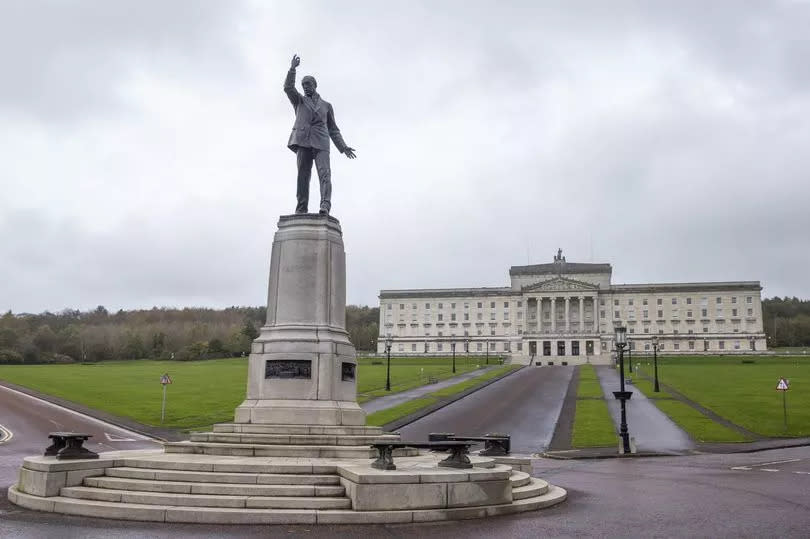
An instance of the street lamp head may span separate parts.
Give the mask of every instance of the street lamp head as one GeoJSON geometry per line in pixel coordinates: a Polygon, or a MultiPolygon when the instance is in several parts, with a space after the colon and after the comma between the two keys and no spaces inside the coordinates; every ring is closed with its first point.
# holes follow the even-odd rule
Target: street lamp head
{"type": "Polygon", "coordinates": [[[652,343],[653,347],[657,347],[658,343],[658,337],[657,335],[653,335],[652,338],[652,343]]]}
{"type": "Polygon", "coordinates": [[[627,329],[625,326],[617,326],[615,329],[615,337],[617,346],[622,347],[626,346],[627,339],[626,335],[627,329]]]}

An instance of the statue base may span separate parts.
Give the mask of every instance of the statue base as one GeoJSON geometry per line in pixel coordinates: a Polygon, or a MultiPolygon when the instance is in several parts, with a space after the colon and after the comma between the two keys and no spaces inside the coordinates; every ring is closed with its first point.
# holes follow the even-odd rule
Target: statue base
{"type": "Polygon", "coordinates": [[[292,425],[365,425],[365,414],[356,401],[356,353],[345,329],[345,255],[339,221],[329,215],[297,214],[281,217],[273,243],[270,268],[267,322],[252,345],[249,366],[246,400],[235,410],[235,423],[292,425]]]}

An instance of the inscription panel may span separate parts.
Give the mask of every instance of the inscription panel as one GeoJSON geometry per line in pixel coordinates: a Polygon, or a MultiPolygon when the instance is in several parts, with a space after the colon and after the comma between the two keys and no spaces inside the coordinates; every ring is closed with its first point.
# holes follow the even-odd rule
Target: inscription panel
{"type": "Polygon", "coordinates": [[[267,360],[265,368],[265,378],[298,379],[311,379],[311,360],[267,360]]]}
{"type": "Polygon", "coordinates": [[[343,362],[341,371],[342,373],[342,381],[355,381],[355,371],[356,365],[352,363],[343,362]]]}

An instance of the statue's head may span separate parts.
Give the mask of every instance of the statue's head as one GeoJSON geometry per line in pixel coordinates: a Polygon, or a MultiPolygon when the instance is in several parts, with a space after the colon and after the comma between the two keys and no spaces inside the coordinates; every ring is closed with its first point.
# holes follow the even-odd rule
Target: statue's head
{"type": "Polygon", "coordinates": [[[307,75],[302,78],[302,86],[304,90],[304,94],[311,97],[315,92],[317,87],[317,83],[314,77],[307,75]]]}

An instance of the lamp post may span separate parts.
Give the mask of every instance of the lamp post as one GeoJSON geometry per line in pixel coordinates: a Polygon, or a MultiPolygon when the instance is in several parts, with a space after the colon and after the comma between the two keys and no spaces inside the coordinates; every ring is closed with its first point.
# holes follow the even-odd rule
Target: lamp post
{"type": "Polygon", "coordinates": [[[629,373],[632,374],[633,372],[632,353],[632,349],[630,346],[630,340],[628,337],[627,342],[628,353],[629,373]]]}
{"type": "Polygon", "coordinates": [[[488,339],[485,340],[486,350],[486,363],[488,366],[489,348],[489,343],[488,339]]]}
{"type": "Polygon", "coordinates": [[[465,353],[466,361],[465,365],[469,368],[469,347],[470,341],[469,337],[466,333],[465,336],[465,353]]]}
{"type": "Polygon", "coordinates": [[[658,335],[652,335],[652,344],[654,352],[654,392],[660,392],[658,373],[657,361],[658,339],[658,335]]]}
{"type": "Polygon", "coordinates": [[[620,391],[613,392],[615,398],[620,400],[621,410],[620,433],[622,441],[623,453],[627,454],[631,452],[626,415],[626,401],[631,398],[632,392],[625,390],[625,386],[623,352],[627,342],[626,331],[627,327],[621,326],[615,328],[615,336],[616,348],[618,349],[620,370],[620,391]]]}
{"type": "Polygon", "coordinates": [[[456,373],[455,351],[456,347],[456,342],[452,340],[451,344],[452,356],[452,373],[456,373]]]}
{"type": "Polygon", "coordinates": [[[390,333],[386,336],[385,343],[385,348],[387,356],[387,368],[386,387],[386,391],[391,391],[390,382],[390,353],[392,345],[393,340],[390,333]]]}

